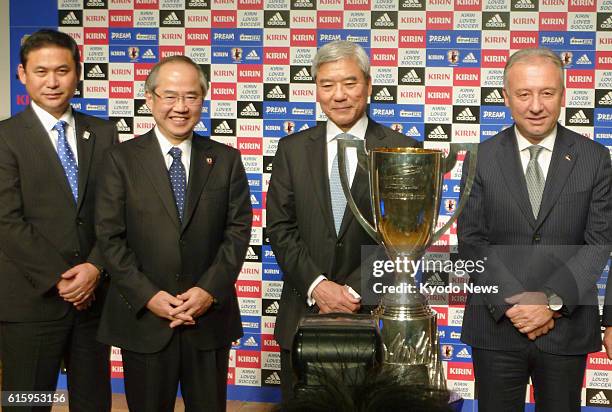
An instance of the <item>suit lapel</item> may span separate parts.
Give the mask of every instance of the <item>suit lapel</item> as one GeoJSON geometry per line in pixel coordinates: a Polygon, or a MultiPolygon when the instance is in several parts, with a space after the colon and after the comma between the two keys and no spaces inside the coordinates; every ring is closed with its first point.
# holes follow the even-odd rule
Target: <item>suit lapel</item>
{"type": "Polygon", "coordinates": [[[50,140],[47,132],[34,112],[30,105],[24,112],[25,119],[24,123],[25,129],[24,128],[25,139],[36,151],[40,150],[47,161],[45,163],[49,165],[49,173],[52,179],[57,182],[70,204],[74,205],[74,199],[67,179],[56,150],[50,140]]]}
{"type": "Polygon", "coordinates": [[[194,134],[192,142],[192,148],[190,166],[189,180],[187,190],[187,199],[182,224],[182,230],[185,230],[198,204],[202,190],[207,181],[215,162],[216,158],[212,152],[210,142],[206,139],[194,134]]]}
{"type": "Polygon", "coordinates": [[[509,192],[521,211],[532,227],[535,226],[535,220],[531,206],[527,189],[526,182],[518,149],[516,138],[514,131],[514,127],[511,127],[504,137],[501,140],[500,149],[497,153],[497,163],[506,183],[509,192]]]}
{"type": "Polygon", "coordinates": [[[76,127],[75,134],[77,146],[78,166],[78,201],[77,210],[79,210],[83,202],[85,195],[91,163],[91,158],[95,143],[95,135],[91,130],[86,118],[86,117],[75,111],[73,111],[75,120],[75,125],[76,127]]]}
{"type": "Polygon", "coordinates": [[[542,224],[556,203],[559,196],[577,160],[578,154],[575,150],[571,141],[565,134],[558,124],[558,130],[547,177],[544,190],[540,209],[536,225],[538,227],[542,224]]]}
{"type": "Polygon", "coordinates": [[[329,183],[327,160],[327,154],[326,129],[325,124],[317,127],[309,137],[310,141],[306,143],[306,157],[310,168],[311,180],[315,195],[321,207],[324,221],[328,229],[335,235],[335,227],[333,219],[329,183]]]}
{"type": "Polygon", "coordinates": [[[149,179],[154,189],[159,196],[169,216],[176,226],[177,230],[180,230],[180,224],[178,214],[171,187],[165,162],[155,135],[154,129],[142,136],[137,138],[139,151],[137,153],[136,159],[139,161],[144,173],[149,179]]]}

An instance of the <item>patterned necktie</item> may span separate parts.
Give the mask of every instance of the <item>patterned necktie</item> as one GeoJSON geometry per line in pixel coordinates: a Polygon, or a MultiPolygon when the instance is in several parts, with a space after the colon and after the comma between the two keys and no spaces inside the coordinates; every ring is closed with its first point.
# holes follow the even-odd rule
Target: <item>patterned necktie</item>
{"type": "MultiPolygon", "coordinates": [[[[336,234],[339,234],[340,229],[347,202],[341,183],[339,171],[338,158],[338,153],[337,153],[333,160],[329,180],[331,200],[336,234]]],[[[356,139],[353,135],[343,133],[336,136],[335,140],[340,138],[349,139],[356,139]]],[[[346,173],[350,182],[349,171],[349,166],[347,160],[347,169],[346,173]]]]}
{"type": "Polygon", "coordinates": [[[527,166],[525,174],[530,202],[531,204],[534,217],[537,218],[540,208],[545,181],[542,170],[537,160],[539,155],[543,149],[543,147],[537,145],[533,145],[528,148],[530,155],[530,159],[527,166]]]}
{"type": "Polygon", "coordinates": [[[78,166],[74,155],[68,143],[65,132],[65,127],[67,124],[65,121],[61,120],[54,125],[53,130],[56,130],[58,134],[57,147],[58,156],[65,173],[67,179],[75,202],[78,202],[78,166]]]}
{"type": "Polygon", "coordinates": [[[185,202],[186,184],[186,174],[184,166],[181,160],[182,151],[179,147],[174,147],[168,152],[173,159],[172,163],[168,171],[171,184],[178,213],[180,221],[182,221],[185,202]]]}

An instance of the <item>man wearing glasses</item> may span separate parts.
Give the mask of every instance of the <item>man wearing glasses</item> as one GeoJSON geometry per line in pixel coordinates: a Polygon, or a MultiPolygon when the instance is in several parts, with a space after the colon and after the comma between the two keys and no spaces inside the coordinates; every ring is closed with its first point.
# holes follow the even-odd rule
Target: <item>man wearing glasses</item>
{"type": "Polygon", "coordinates": [[[162,60],[153,67],[145,83],[146,99],[157,125],[145,135],[120,145],[109,152],[97,192],[96,213],[96,230],[111,278],[111,284],[99,331],[99,340],[122,349],[126,395],[130,411],[173,411],[179,381],[187,411],[225,411],[228,356],[231,342],[243,334],[234,286],[249,242],[252,217],[247,179],[238,151],[192,132],[202,112],[202,102],[207,90],[207,81],[200,67],[187,57],[173,56],[162,60]]]}

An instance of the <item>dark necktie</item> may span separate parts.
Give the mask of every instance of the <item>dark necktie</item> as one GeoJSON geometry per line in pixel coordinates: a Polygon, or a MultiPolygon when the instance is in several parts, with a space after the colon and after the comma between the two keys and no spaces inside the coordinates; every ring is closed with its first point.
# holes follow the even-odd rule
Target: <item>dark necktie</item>
{"type": "Polygon", "coordinates": [[[539,155],[543,149],[543,147],[537,145],[533,145],[528,148],[530,155],[530,159],[527,166],[525,174],[530,202],[531,204],[534,217],[537,218],[540,208],[545,181],[542,170],[537,160],[539,155]]]}
{"type": "Polygon", "coordinates": [[[186,174],[184,166],[181,160],[182,151],[179,147],[174,147],[168,152],[173,159],[172,163],[169,169],[169,176],[179,217],[182,222],[185,202],[186,184],[186,174]]]}
{"type": "Polygon", "coordinates": [[[53,130],[56,130],[58,134],[57,147],[58,156],[59,158],[69,184],[75,203],[78,201],[78,166],[74,155],[68,143],[65,132],[65,127],[67,124],[65,121],[61,120],[54,125],[53,130]]]}

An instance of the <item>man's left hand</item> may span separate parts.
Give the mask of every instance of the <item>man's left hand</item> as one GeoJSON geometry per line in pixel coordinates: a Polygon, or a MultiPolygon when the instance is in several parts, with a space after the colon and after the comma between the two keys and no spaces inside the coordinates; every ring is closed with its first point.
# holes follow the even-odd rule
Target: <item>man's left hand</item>
{"type": "MultiPolygon", "coordinates": [[[[170,312],[171,316],[175,316],[181,313],[185,313],[195,319],[205,313],[210,307],[214,301],[213,296],[202,288],[196,286],[191,288],[182,294],[177,295],[177,298],[184,301],[184,303],[176,307],[170,312]]],[[[178,325],[173,325],[176,321],[175,321],[170,324],[170,328],[178,325]]]]}
{"type": "Polygon", "coordinates": [[[542,292],[524,292],[506,299],[506,303],[515,305],[506,311],[506,315],[520,332],[524,334],[528,334],[549,323],[555,314],[555,312],[549,309],[546,295],[542,292]]]}
{"type": "Polygon", "coordinates": [[[90,298],[96,287],[100,278],[100,272],[92,263],[84,263],[72,267],[61,275],[61,279],[58,283],[58,287],[59,295],[65,300],[71,303],[75,306],[80,306],[90,298]]]}

